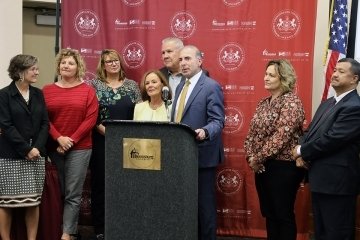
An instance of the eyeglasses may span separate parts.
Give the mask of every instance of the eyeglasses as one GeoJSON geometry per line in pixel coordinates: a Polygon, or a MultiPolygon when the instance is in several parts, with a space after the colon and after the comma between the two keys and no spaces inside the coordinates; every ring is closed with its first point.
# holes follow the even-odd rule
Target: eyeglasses
{"type": "Polygon", "coordinates": [[[113,63],[118,64],[119,63],[119,59],[116,59],[112,60],[107,60],[103,62],[108,65],[112,65],[113,63]]]}

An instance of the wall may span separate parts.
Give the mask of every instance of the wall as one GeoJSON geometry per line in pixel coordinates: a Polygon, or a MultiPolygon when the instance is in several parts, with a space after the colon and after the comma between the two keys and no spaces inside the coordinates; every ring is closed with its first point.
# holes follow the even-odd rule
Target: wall
{"type": "Polygon", "coordinates": [[[53,82],[55,77],[55,34],[56,30],[55,26],[40,26],[35,24],[35,17],[39,12],[32,9],[24,8],[23,11],[23,54],[30,54],[38,57],[39,59],[40,77],[39,75],[38,82],[33,86],[41,87],[46,84],[53,82]]]}
{"type": "Polygon", "coordinates": [[[314,114],[319,104],[320,104],[324,86],[324,58],[326,51],[326,42],[328,38],[328,19],[329,5],[328,1],[318,0],[317,14],[316,29],[314,50],[313,81],[312,93],[311,93],[309,89],[309,94],[312,94],[312,109],[312,114],[314,114]]]}
{"type": "Polygon", "coordinates": [[[11,80],[8,76],[7,70],[11,57],[22,52],[22,14],[22,0],[0,0],[0,31],[1,35],[0,40],[0,56],[1,54],[0,63],[0,88],[1,88],[9,84],[11,80]]]}

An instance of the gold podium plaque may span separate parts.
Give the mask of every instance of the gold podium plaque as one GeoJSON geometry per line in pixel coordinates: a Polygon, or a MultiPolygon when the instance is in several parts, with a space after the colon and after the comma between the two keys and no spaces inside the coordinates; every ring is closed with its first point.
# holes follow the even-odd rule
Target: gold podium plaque
{"type": "Polygon", "coordinates": [[[161,139],[149,139],[127,138],[123,138],[123,168],[135,169],[152,170],[161,170],[161,139]]]}

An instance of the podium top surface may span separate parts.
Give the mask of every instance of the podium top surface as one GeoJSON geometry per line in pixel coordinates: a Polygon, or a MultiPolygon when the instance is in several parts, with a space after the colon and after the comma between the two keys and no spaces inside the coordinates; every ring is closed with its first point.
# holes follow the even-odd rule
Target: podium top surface
{"type": "Polygon", "coordinates": [[[184,129],[185,130],[194,135],[196,135],[195,131],[191,129],[188,125],[180,123],[171,122],[159,121],[143,121],[125,120],[107,120],[103,121],[103,123],[105,126],[114,125],[119,125],[117,124],[126,125],[136,125],[140,124],[150,126],[171,126],[184,129]]]}

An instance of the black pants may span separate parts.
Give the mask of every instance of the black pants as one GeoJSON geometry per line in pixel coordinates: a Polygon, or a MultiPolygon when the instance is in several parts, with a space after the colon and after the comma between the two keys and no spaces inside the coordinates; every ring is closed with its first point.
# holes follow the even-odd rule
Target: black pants
{"type": "Polygon", "coordinates": [[[356,204],[357,195],[340,195],[326,194],[311,192],[312,200],[312,205],[314,218],[315,236],[316,240],[355,240],[356,204]]]}
{"type": "Polygon", "coordinates": [[[215,190],[216,168],[214,167],[207,168],[199,168],[198,189],[198,240],[216,240],[216,201],[215,190]]]}
{"type": "Polygon", "coordinates": [[[104,233],[105,211],[105,137],[101,135],[95,131],[93,131],[93,148],[92,155],[90,163],[91,175],[91,204],[92,220],[94,228],[96,234],[104,233]]]}
{"type": "Polygon", "coordinates": [[[303,169],[297,168],[294,161],[269,160],[265,162],[265,172],[257,174],[255,174],[255,182],[260,204],[261,214],[266,218],[267,240],[296,240],[297,231],[294,211],[294,207],[297,191],[304,176],[305,170],[303,169]]]}

